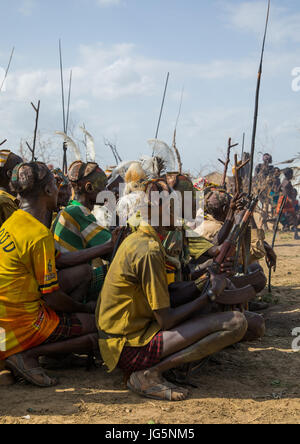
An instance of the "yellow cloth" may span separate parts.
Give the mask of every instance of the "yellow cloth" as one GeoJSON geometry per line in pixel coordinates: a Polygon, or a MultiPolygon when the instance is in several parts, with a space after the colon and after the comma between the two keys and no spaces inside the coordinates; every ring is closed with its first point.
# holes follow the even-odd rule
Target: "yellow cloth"
{"type": "Polygon", "coordinates": [[[101,303],[99,300],[96,316],[99,329],[109,335],[115,336],[106,340],[100,339],[99,343],[102,357],[110,373],[117,367],[124,346],[139,347],[146,346],[160,330],[154,315],[154,311],[171,307],[166,271],[164,251],[156,231],[150,225],[140,225],[137,231],[128,237],[121,245],[107,275],[101,294],[101,303]]]}
{"type": "Polygon", "coordinates": [[[223,225],[223,223],[214,219],[211,215],[207,215],[206,214],[205,219],[201,225],[201,227],[196,231],[200,234],[199,235],[203,237],[209,241],[213,242],[214,239],[221,229],[223,225]]]}
{"type": "Polygon", "coordinates": [[[213,244],[203,237],[189,237],[188,240],[189,252],[192,259],[197,260],[214,246],[213,244]]]}
{"type": "Polygon", "coordinates": [[[4,191],[0,190],[0,228],[6,220],[17,210],[18,210],[17,199],[8,193],[4,191]]]}
{"type": "Polygon", "coordinates": [[[55,263],[55,252],[53,236],[47,228],[29,213],[18,210],[4,223],[0,230],[0,331],[5,331],[5,335],[0,335],[0,360],[15,354],[42,344],[52,333],[59,323],[59,319],[55,312],[45,305],[42,299],[42,294],[49,294],[59,289],[55,263]]]}

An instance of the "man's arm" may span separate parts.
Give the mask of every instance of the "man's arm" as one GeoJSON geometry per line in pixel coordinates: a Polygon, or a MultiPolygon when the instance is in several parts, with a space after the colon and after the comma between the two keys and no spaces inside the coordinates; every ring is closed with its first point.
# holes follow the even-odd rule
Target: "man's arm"
{"type": "Polygon", "coordinates": [[[109,255],[113,251],[114,245],[113,241],[110,241],[105,244],[97,246],[87,249],[74,252],[60,254],[56,259],[56,266],[58,270],[63,270],[61,269],[69,268],[88,263],[93,260],[99,258],[109,255]]]}
{"type": "Polygon", "coordinates": [[[57,269],[61,270],[67,268],[69,268],[88,263],[93,260],[99,258],[103,258],[108,255],[112,254],[116,242],[118,238],[120,232],[120,228],[113,231],[111,240],[102,245],[98,245],[93,247],[78,251],[74,252],[60,254],[56,259],[56,265],[57,269]]]}
{"type": "MultiPolygon", "coordinates": [[[[170,330],[181,324],[187,320],[191,318],[199,311],[211,303],[208,296],[208,292],[204,292],[200,297],[191,302],[174,309],[170,308],[159,310],[154,311],[155,317],[161,329],[164,331],[170,330]]],[[[215,293],[219,295],[226,289],[227,281],[224,276],[218,275],[211,275],[211,283],[214,288],[215,293]]]]}
{"type": "Polygon", "coordinates": [[[50,294],[43,295],[43,300],[47,306],[56,312],[71,313],[94,313],[93,307],[79,303],[75,301],[70,297],[60,290],[58,290],[50,294]]]}

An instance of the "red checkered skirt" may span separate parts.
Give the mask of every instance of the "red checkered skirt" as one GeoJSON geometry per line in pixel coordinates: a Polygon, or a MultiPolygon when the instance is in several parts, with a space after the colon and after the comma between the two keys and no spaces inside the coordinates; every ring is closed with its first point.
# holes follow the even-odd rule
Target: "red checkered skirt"
{"type": "Polygon", "coordinates": [[[44,344],[54,343],[66,340],[77,337],[82,336],[82,325],[80,321],[75,314],[57,313],[59,319],[59,323],[57,327],[54,331],[44,344]]]}
{"type": "Polygon", "coordinates": [[[163,335],[160,331],[151,341],[147,346],[141,347],[124,347],[123,351],[119,360],[118,367],[125,372],[125,374],[129,375],[135,372],[142,371],[150,368],[158,364],[161,360],[163,349],[163,335]]]}

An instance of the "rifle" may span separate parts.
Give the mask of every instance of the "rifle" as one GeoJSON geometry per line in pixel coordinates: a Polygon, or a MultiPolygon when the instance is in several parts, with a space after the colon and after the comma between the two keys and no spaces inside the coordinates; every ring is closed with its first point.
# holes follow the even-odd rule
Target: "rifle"
{"type": "MultiPolygon", "coordinates": [[[[208,279],[211,274],[221,274],[221,266],[227,258],[234,256],[238,245],[244,234],[249,224],[258,203],[258,198],[253,198],[249,203],[245,213],[240,215],[238,220],[233,227],[227,239],[223,244],[220,253],[214,260],[213,264],[208,271],[208,279]]],[[[210,298],[214,299],[219,304],[225,306],[230,306],[243,305],[255,297],[256,293],[253,287],[249,285],[245,287],[245,293],[243,292],[232,290],[225,290],[219,298],[214,293],[213,289],[210,289],[210,280],[208,280],[203,290],[203,294],[207,293],[210,298]]]]}
{"type": "Polygon", "coordinates": [[[233,227],[227,239],[223,244],[220,252],[216,259],[215,258],[214,263],[211,269],[212,273],[217,274],[221,273],[220,269],[226,258],[233,257],[236,251],[237,246],[240,239],[244,234],[249,224],[258,203],[258,198],[253,198],[249,203],[245,213],[240,215],[238,220],[233,227]]]}
{"type": "MultiPolygon", "coordinates": [[[[284,196],[284,198],[282,202],[276,223],[275,228],[272,244],[272,249],[274,249],[276,240],[277,233],[278,231],[279,225],[282,215],[287,199],[287,196],[284,196]]],[[[269,271],[269,285],[268,287],[269,293],[272,293],[271,281],[272,273],[272,269],[270,266],[269,271]]]]}

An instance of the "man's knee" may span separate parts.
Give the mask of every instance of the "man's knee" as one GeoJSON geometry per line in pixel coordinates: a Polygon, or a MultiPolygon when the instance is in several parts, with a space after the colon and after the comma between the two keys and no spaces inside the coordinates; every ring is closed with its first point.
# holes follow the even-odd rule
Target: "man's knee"
{"type": "Polygon", "coordinates": [[[92,333],[88,335],[88,338],[90,342],[91,346],[91,350],[97,351],[99,349],[98,338],[98,334],[96,333],[92,333]]]}
{"type": "Polygon", "coordinates": [[[247,313],[246,311],[246,316],[248,323],[248,329],[246,337],[245,341],[246,340],[254,340],[262,338],[265,335],[266,327],[264,318],[260,315],[255,313],[247,313]]]}
{"type": "Polygon", "coordinates": [[[231,322],[230,320],[229,326],[230,330],[231,330],[235,340],[238,342],[244,337],[247,331],[248,327],[248,323],[246,317],[240,312],[233,312],[232,315],[231,322]]]}

